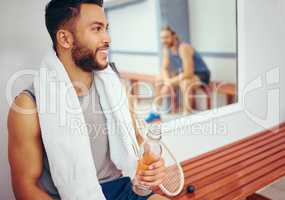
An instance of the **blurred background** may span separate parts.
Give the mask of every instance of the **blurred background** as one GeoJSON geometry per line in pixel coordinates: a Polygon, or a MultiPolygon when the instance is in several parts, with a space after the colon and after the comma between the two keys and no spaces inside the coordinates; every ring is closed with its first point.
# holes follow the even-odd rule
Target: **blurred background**
{"type": "Polygon", "coordinates": [[[195,92],[193,99],[194,103],[192,112],[186,113],[181,112],[181,99],[173,97],[168,108],[169,111],[162,113],[162,120],[167,121],[185,115],[194,114],[198,112],[235,103],[237,99],[236,82],[237,84],[237,15],[236,0],[180,0],[176,1],[170,0],[161,0],[159,1],[147,0],[114,1],[110,0],[106,2],[106,13],[110,24],[111,48],[110,60],[115,63],[126,83],[131,83],[133,87],[131,92],[134,98],[134,109],[144,117],[152,110],[154,98],[156,97],[155,80],[161,73],[162,49],[163,48],[160,37],[161,27],[169,26],[175,31],[182,42],[188,43],[199,53],[206,64],[211,74],[211,79],[209,84],[204,87],[199,87],[195,92]]]}

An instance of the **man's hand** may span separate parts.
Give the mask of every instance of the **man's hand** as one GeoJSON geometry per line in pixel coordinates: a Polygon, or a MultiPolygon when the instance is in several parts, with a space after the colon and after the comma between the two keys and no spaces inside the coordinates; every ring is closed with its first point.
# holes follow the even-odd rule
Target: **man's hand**
{"type": "Polygon", "coordinates": [[[149,166],[148,170],[142,171],[137,174],[138,178],[138,179],[140,182],[140,184],[148,186],[153,187],[157,186],[161,184],[166,174],[165,172],[166,170],[165,163],[163,159],[161,157],[161,159],[149,166]]]}

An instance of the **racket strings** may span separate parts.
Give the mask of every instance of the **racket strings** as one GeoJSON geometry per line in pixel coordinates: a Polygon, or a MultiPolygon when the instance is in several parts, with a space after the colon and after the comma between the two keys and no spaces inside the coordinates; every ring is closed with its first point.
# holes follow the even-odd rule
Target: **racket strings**
{"type": "Polygon", "coordinates": [[[166,174],[164,178],[164,179],[160,185],[161,190],[166,194],[169,196],[175,196],[179,194],[182,190],[184,185],[184,174],[182,169],[180,165],[180,163],[178,163],[175,157],[166,145],[162,142],[161,143],[163,147],[163,157],[166,163],[166,174]]]}
{"type": "Polygon", "coordinates": [[[169,167],[166,170],[166,175],[161,185],[167,190],[172,193],[176,193],[181,187],[181,184],[183,184],[183,180],[184,178],[182,173],[181,172],[180,168],[176,165],[169,167]]]}

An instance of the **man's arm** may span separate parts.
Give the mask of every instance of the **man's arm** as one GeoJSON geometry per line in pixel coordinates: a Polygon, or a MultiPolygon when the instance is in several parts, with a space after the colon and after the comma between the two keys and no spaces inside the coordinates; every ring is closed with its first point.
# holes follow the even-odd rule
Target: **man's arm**
{"type": "Polygon", "coordinates": [[[36,106],[32,99],[28,96],[22,93],[15,99],[14,103],[9,112],[7,125],[9,134],[8,135],[8,153],[11,172],[12,184],[14,193],[17,200],[52,200],[52,198],[37,185],[38,178],[39,178],[42,172],[43,166],[43,147],[41,141],[39,121],[38,116],[36,110],[36,106]],[[25,114],[15,109],[16,107],[24,109],[32,109],[36,111],[29,114],[25,114]]]}
{"type": "Polygon", "coordinates": [[[181,44],[179,49],[179,53],[181,57],[182,61],[183,69],[183,73],[180,74],[172,78],[171,77],[170,83],[173,85],[178,85],[181,80],[186,79],[191,79],[194,75],[194,60],[193,62],[194,49],[188,44],[181,44]]]}
{"type": "Polygon", "coordinates": [[[169,80],[169,65],[170,61],[169,60],[169,56],[166,48],[163,48],[162,55],[163,53],[162,58],[162,65],[161,74],[162,78],[164,81],[169,80]]]}

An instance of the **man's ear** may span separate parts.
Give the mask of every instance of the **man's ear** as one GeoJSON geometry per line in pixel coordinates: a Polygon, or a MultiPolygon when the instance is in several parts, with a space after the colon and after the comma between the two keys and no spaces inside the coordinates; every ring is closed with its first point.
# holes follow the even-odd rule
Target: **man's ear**
{"type": "Polygon", "coordinates": [[[74,39],[72,33],[70,31],[62,29],[61,29],[59,30],[58,30],[56,35],[57,43],[57,44],[63,48],[67,49],[72,48],[74,41],[74,39]]]}

